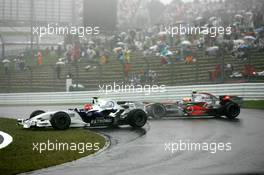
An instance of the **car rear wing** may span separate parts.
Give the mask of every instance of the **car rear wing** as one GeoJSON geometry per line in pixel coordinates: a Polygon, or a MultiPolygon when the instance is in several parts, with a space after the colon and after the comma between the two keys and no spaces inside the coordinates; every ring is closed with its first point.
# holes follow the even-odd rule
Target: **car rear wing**
{"type": "Polygon", "coordinates": [[[219,96],[220,101],[231,101],[240,105],[244,104],[243,103],[243,98],[241,97],[229,95],[223,95],[219,96]]]}

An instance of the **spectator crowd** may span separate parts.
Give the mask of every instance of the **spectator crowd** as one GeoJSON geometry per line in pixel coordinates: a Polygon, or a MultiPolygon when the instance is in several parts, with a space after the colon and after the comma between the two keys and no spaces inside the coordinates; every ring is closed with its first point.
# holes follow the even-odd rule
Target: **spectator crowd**
{"type": "MultiPolygon", "coordinates": [[[[63,44],[55,48],[48,48],[45,50],[39,50],[37,57],[37,65],[43,65],[43,53],[49,54],[50,50],[55,50],[59,58],[56,63],[56,68],[58,71],[58,78],[60,78],[61,67],[65,64],[75,64],[80,61],[85,61],[85,69],[96,68],[110,62],[110,57],[115,57],[123,67],[124,75],[134,83],[138,81],[138,76],[132,73],[131,55],[135,52],[141,53],[144,58],[153,59],[160,59],[161,65],[166,66],[166,65],[175,64],[180,61],[190,64],[194,63],[198,59],[195,54],[198,50],[202,50],[208,55],[212,55],[218,57],[224,53],[230,53],[236,59],[245,63],[249,59],[251,50],[264,51],[264,0],[245,0],[241,1],[235,0],[220,0],[216,1],[208,0],[196,0],[189,2],[182,2],[179,0],[174,0],[162,10],[155,24],[144,26],[140,28],[129,29],[125,31],[117,31],[110,34],[104,33],[100,35],[82,39],[75,38],[71,36],[65,36],[65,40],[63,44]],[[180,35],[171,37],[168,33],[164,32],[164,28],[170,25],[177,26],[181,25],[198,27],[199,26],[231,27],[232,31],[230,35],[224,34],[217,34],[214,38],[210,34],[180,35]]],[[[26,67],[23,55],[19,55],[14,61],[17,70],[22,70],[26,67]]],[[[151,70],[144,70],[142,74],[155,75],[151,70]]],[[[9,65],[8,61],[5,59],[2,64],[9,65]]],[[[4,70],[8,73],[8,65],[4,70]]],[[[156,75],[150,77],[155,80],[156,75]]],[[[233,67],[227,63],[229,67],[233,67]]]]}

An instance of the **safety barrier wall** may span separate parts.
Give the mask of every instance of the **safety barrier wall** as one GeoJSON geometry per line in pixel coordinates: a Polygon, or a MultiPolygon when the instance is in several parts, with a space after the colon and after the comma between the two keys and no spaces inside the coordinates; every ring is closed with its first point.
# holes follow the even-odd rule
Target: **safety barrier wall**
{"type": "Polygon", "coordinates": [[[148,101],[171,100],[179,100],[190,95],[192,91],[204,92],[208,92],[217,95],[236,95],[243,98],[245,100],[264,100],[264,83],[242,83],[238,84],[225,84],[203,85],[179,86],[169,86],[165,87],[165,92],[149,92],[147,88],[143,93],[140,89],[135,89],[134,92],[132,90],[124,92],[108,92],[108,93],[100,91],[91,91],[69,92],[65,92],[31,93],[10,93],[0,94],[0,105],[13,105],[17,104],[22,105],[45,104],[64,104],[85,103],[90,102],[92,97],[98,96],[104,98],[110,98],[116,100],[142,101],[148,101]]]}

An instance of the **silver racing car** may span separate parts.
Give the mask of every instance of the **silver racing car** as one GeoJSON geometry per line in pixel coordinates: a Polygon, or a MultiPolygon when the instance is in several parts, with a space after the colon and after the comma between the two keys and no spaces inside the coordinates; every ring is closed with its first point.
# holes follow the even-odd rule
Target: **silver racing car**
{"type": "Polygon", "coordinates": [[[136,103],[132,102],[117,102],[113,100],[106,99],[102,99],[94,97],[92,104],[86,104],[83,109],[71,109],[59,111],[53,111],[47,112],[39,110],[33,112],[28,119],[18,119],[18,124],[23,126],[23,128],[53,127],[54,129],[63,130],[67,129],[70,127],[87,127],[110,126],[129,125],[133,127],[142,127],[146,124],[147,120],[147,115],[144,110],[138,107],[136,103]]]}

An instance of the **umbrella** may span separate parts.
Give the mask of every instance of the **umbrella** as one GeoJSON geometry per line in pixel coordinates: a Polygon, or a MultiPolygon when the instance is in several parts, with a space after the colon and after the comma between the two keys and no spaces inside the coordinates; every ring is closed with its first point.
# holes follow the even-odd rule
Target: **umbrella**
{"type": "Polygon", "coordinates": [[[58,65],[64,65],[66,64],[62,61],[59,61],[55,64],[58,65]]]}
{"type": "Polygon", "coordinates": [[[239,49],[248,49],[250,46],[246,44],[241,44],[239,47],[239,49]]]}
{"type": "Polygon", "coordinates": [[[218,51],[219,49],[219,47],[217,46],[213,46],[206,49],[208,50],[205,51],[209,52],[218,51]]]}
{"type": "Polygon", "coordinates": [[[187,23],[181,20],[178,21],[177,20],[175,24],[185,24],[187,23]]]}
{"type": "Polygon", "coordinates": [[[197,21],[198,21],[203,19],[204,18],[200,16],[195,19],[197,21]]]}
{"type": "Polygon", "coordinates": [[[163,31],[162,31],[157,34],[160,36],[162,36],[167,34],[167,32],[163,31]]]}
{"type": "Polygon", "coordinates": [[[185,40],[181,42],[181,45],[191,45],[191,42],[187,40],[185,40]]]}
{"type": "Polygon", "coordinates": [[[256,38],[252,36],[245,36],[244,39],[249,40],[256,40],[256,38]]]}
{"type": "Polygon", "coordinates": [[[237,44],[241,44],[245,43],[245,41],[241,39],[237,39],[239,40],[234,40],[234,44],[237,45],[237,44]]]}
{"type": "Polygon", "coordinates": [[[168,50],[167,51],[165,55],[165,56],[169,56],[173,55],[173,52],[172,52],[168,50]]]}
{"type": "Polygon", "coordinates": [[[118,42],[117,45],[122,46],[126,45],[126,44],[122,42],[118,42]]]}
{"type": "Polygon", "coordinates": [[[260,72],[258,72],[256,73],[260,76],[264,76],[264,71],[260,72]]]}
{"type": "Polygon", "coordinates": [[[6,59],[5,59],[1,62],[4,63],[10,63],[10,60],[6,59]]]}
{"type": "Polygon", "coordinates": [[[249,15],[253,15],[253,13],[251,12],[247,12],[244,14],[249,15]]]}
{"type": "Polygon", "coordinates": [[[93,41],[89,41],[88,44],[92,45],[95,44],[93,41]]]}
{"type": "Polygon", "coordinates": [[[244,76],[239,72],[234,72],[231,76],[230,74],[230,78],[239,78],[244,76]]]}
{"type": "Polygon", "coordinates": [[[243,18],[243,16],[239,14],[237,14],[236,13],[235,18],[243,18]]]}
{"type": "Polygon", "coordinates": [[[255,31],[256,33],[260,33],[264,31],[263,27],[259,28],[258,27],[255,31]]]}
{"type": "Polygon", "coordinates": [[[78,83],[79,84],[72,84],[72,87],[75,88],[84,88],[84,86],[83,85],[78,83]]]}
{"type": "Polygon", "coordinates": [[[113,51],[116,53],[122,50],[122,48],[120,47],[116,47],[118,48],[114,48],[113,51]]]}
{"type": "Polygon", "coordinates": [[[209,20],[210,21],[216,20],[216,17],[214,16],[212,17],[210,17],[209,20]]]}
{"type": "Polygon", "coordinates": [[[62,41],[60,42],[57,43],[57,44],[62,46],[63,44],[64,46],[64,42],[62,41]]]}
{"type": "Polygon", "coordinates": [[[210,47],[206,49],[207,54],[210,55],[214,56],[217,55],[218,51],[219,51],[219,47],[217,46],[212,46],[214,47],[210,47]]]}
{"type": "Polygon", "coordinates": [[[127,35],[126,32],[123,32],[119,35],[123,37],[127,35]]]}
{"type": "Polygon", "coordinates": [[[157,50],[158,48],[158,46],[156,45],[152,46],[148,49],[153,50],[157,50]]]}

